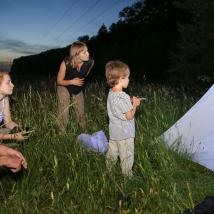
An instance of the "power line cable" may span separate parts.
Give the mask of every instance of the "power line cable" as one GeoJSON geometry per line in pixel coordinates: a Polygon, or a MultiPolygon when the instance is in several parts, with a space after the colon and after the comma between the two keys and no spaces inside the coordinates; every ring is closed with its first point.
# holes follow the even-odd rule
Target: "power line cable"
{"type": "Polygon", "coordinates": [[[78,17],[78,18],[74,20],[72,24],[67,27],[61,34],[60,32],[60,36],[59,34],[56,39],[58,39],[67,31],[72,27],[82,18],[93,8],[102,0],[97,0],[97,1],[85,10],[83,14],[78,17]]]}
{"type": "Polygon", "coordinates": [[[51,28],[47,31],[46,32],[44,35],[45,36],[49,35],[49,34],[56,26],[65,16],[72,8],[73,10],[73,8],[76,4],[77,3],[79,2],[77,1],[72,1],[72,5],[66,9],[60,18],[53,24],[51,28]]]}
{"type": "Polygon", "coordinates": [[[120,2],[123,0],[117,0],[115,1],[114,2],[114,3],[110,5],[111,6],[106,9],[102,11],[97,15],[99,16],[96,16],[96,17],[92,19],[84,25],[77,29],[77,32],[81,32],[84,28],[84,30],[88,28],[89,26],[90,28],[90,24],[94,22],[98,18],[102,16],[107,12],[113,8],[120,2]]]}

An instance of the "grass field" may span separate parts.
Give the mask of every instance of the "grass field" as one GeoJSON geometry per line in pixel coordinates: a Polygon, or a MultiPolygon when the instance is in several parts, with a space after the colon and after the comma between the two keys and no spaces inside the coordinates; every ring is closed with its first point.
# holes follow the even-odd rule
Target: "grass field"
{"type": "MultiPolygon", "coordinates": [[[[70,122],[65,136],[59,136],[56,132],[56,97],[54,92],[49,90],[37,90],[30,88],[18,88],[11,101],[14,121],[19,122],[24,127],[33,127],[37,131],[24,143],[16,146],[26,157],[28,161],[28,170],[14,175],[3,168],[0,172],[0,213],[123,213],[164,214],[180,213],[184,210],[192,207],[203,200],[205,196],[214,194],[214,173],[190,161],[187,155],[179,155],[167,149],[162,142],[158,141],[158,137],[194,104],[197,98],[187,96],[183,90],[177,90],[155,85],[143,86],[138,85],[129,87],[132,94],[146,96],[148,100],[141,104],[136,115],[136,121],[137,127],[136,132],[134,175],[132,179],[124,178],[121,174],[119,163],[114,168],[110,174],[107,170],[105,164],[105,156],[86,150],[76,142],[77,136],[81,133],[75,120],[75,116],[71,106],[70,122]],[[121,195],[128,200],[120,200],[121,195]]],[[[103,129],[108,137],[108,119],[106,109],[106,101],[107,91],[105,85],[94,84],[86,89],[86,111],[88,134],[103,129]]]]}

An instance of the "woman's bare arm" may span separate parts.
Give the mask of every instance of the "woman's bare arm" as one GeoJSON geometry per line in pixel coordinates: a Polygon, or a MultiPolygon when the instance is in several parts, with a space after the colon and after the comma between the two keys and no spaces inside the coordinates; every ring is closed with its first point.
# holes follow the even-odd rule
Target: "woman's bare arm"
{"type": "Polygon", "coordinates": [[[82,86],[84,82],[84,79],[76,78],[69,80],[64,80],[65,76],[66,68],[65,62],[63,61],[60,66],[60,67],[57,77],[57,85],[65,86],[72,85],[82,86]]]}

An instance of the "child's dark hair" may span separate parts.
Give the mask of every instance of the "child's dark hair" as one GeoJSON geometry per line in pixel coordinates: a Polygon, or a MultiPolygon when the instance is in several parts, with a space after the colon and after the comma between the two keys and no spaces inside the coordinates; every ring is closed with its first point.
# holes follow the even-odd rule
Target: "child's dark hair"
{"type": "Polygon", "coordinates": [[[118,60],[114,60],[116,61],[110,61],[106,63],[105,69],[105,73],[108,85],[112,88],[113,87],[118,84],[120,78],[124,78],[126,77],[130,74],[130,70],[128,66],[128,65],[118,60]]]}

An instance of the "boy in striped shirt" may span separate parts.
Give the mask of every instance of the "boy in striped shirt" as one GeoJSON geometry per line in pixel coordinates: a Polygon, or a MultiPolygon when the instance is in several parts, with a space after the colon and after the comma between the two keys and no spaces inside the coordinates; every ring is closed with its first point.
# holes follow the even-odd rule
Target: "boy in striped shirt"
{"type": "Polygon", "coordinates": [[[128,66],[124,63],[120,61],[109,61],[105,67],[105,71],[107,82],[110,87],[107,100],[107,108],[109,119],[109,146],[106,157],[108,161],[106,161],[108,169],[112,168],[111,167],[112,163],[116,163],[118,156],[120,159],[120,163],[123,175],[132,176],[132,168],[134,161],[134,149],[135,127],[135,121],[134,116],[137,108],[140,104],[140,100],[136,97],[132,97],[132,102],[129,95],[122,90],[128,87],[129,81],[130,70],[128,66]]]}

